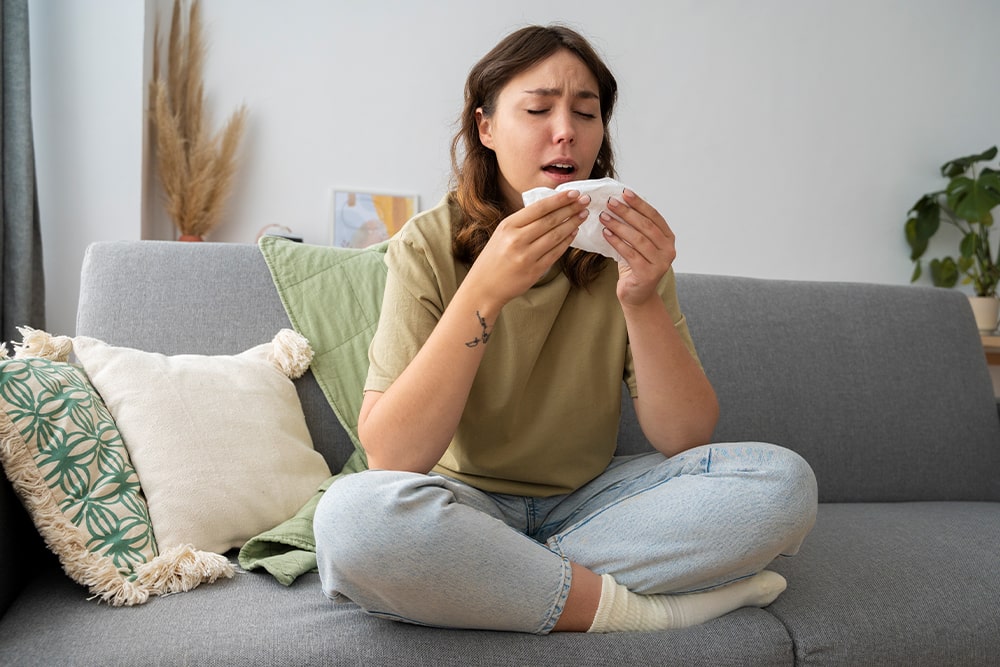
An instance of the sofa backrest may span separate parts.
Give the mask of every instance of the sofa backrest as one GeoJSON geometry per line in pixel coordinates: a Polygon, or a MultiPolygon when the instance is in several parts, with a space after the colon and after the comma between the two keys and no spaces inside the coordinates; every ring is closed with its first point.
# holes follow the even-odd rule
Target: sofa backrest
{"type": "Polygon", "coordinates": [[[722,414],[715,436],[717,441],[762,440],[784,445],[802,454],[815,469],[822,501],[902,501],[947,499],[1000,500],[1000,421],[982,346],[967,297],[955,290],[914,286],[768,280],[689,274],[678,276],[679,297],[701,360],[719,396],[722,414]]]}
{"type": "MultiPolygon", "coordinates": [[[[280,329],[291,327],[259,248],[251,244],[186,243],[158,241],[97,242],[88,247],[83,261],[76,333],[100,339],[110,344],[166,354],[234,354],[271,340],[280,329]]],[[[315,448],[338,470],[352,452],[354,447],[310,371],[295,382],[315,448]]]]}
{"type": "MultiPolygon", "coordinates": [[[[716,441],[759,440],[781,444],[801,453],[816,470],[822,501],[891,501],[945,499],[1000,499],[1000,427],[987,368],[967,299],[956,291],[905,286],[765,280],[691,274],[678,275],[679,297],[703,364],[719,396],[723,412],[715,436],[716,441]]],[[[258,247],[247,244],[122,241],[96,243],[87,250],[83,266],[77,332],[115,344],[164,353],[232,354],[268,340],[289,324],[258,247]]],[[[308,374],[296,383],[316,447],[337,470],[353,448],[313,378],[308,374]]],[[[626,399],[618,448],[623,453],[649,450],[626,399]]]]}

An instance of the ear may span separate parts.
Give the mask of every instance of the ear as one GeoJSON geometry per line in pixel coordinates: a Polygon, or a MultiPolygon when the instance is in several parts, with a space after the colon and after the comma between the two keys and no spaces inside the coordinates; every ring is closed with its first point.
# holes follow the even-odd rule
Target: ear
{"type": "Polygon", "coordinates": [[[480,141],[486,148],[494,149],[492,133],[492,126],[490,118],[485,116],[481,107],[476,109],[476,121],[478,128],[480,141]]]}

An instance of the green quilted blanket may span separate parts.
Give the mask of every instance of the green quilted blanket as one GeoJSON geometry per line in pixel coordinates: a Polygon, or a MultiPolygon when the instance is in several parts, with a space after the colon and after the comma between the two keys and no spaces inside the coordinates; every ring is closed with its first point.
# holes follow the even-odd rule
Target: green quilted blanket
{"type": "Polygon", "coordinates": [[[272,236],[263,236],[258,243],[293,328],[308,339],[314,352],[311,370],[333,410],[355,445],[355,451],[337,474],[326,480],[295,516],[248,541],[239,551],[239,564],[246,570],[263,568],[284,585],[290,585],[299,575],[316,569],[315,546],[312,525],[313,514],[323,492],[340,476],[363,470],[368,466],[357,436],[357,423],[368,366],[367,351],[378,321],[387,270],[384,261],[387,242],[364,249],[350,249],[303,244],[272,236]]]}

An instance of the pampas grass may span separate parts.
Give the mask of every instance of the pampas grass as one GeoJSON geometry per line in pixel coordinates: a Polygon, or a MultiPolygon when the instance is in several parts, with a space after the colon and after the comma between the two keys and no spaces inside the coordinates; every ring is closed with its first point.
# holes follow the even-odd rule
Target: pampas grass
{"type": "Polygon", "coordinates": [[[181,0],[175,0],[167,48],[167,72],[161,77],[159,20],[154,31],[153,73],[149,91],[150,115],[155,140],[156,162],[160,180],[164,190],[166,211],[182,236],[203,237],[219,223],[225,201],[229,194],[237,165],[237,149],[246,124],[246,106],[241,104],[218,133],[212,135],[205,126],[203,68],[206,51],[203,35],[199,0],[193,0],[189,10],[186,35],[182,24],[181,0]]]}

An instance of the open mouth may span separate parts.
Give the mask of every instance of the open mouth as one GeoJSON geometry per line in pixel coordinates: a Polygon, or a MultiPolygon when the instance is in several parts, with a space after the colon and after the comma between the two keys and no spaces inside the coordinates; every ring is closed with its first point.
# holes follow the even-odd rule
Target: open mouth
{"type": "Polygon", "coordinates": [[[557,162],[544,166],[542,171],[563,176],[571,175],[576,171],[576,167],[574,165],[566,163],[559,163],[557,162]]]}

